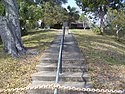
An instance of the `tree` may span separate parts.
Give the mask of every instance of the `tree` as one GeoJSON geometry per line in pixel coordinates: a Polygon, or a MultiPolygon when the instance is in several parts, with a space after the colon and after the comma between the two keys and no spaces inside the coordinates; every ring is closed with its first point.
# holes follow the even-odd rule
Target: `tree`
{"type": "Polygon", "coordinates": [[[55,5],[61,5],[68,2],[66,1],[68,0],[40,0],[43,2],[49,2],[55,5]]]}
{"type": "Polygon", "coordinates": [[[29,4],[25,1],[18,1],[19,11],[19,19],[20,23],[21,33],[23,36],[26,32],[27,34],[27,26],[26,28],[27,21],[29,18],[29,9],[28,11],[29,4]]]}
{"type": "Polygon", "coordinates": [[[73,7],[67,6],[68,12],[68,16],[69,28],[71,26],[71,22],[74,22],[78,20],[80,16],[79,15],[79,11],[77,11],[75,7],[73,7]]]}
{"type": "Polygon", "coordinates": [[[80,16],[79,20],[83,22],[83,28],[85,29],[88,25],[89,20],[88,19],[83,12],[80,16]]]}
{"type": "Polygon", "coordinates": [[[49,2],[55,5],[58,4],[56,5],[61,5],[68,2],[66,1],[68,0],[27,0],[33,3],[40,4],[44,2],[49,2]]]}
{"type": "Polygon", "coordinates": [[[117,9],[119,9],[121,7],[124,0],[76,0],[77,5],[82,8],[83,11],[88,12],[93,12],[96,16],[100,18],[100,25],[101,31],[103,34],[104,28],[104,17],[106,14],[108,10],[108,8],[117,9]]]}
{"type": "Polygon", "coordinates": [[[113,35],[114,33],[116,37],[118,41],[119,41],[121,37],[125,34],[125,30],[124,32],[125,28],[125,14],[124,10],[118,10],[120,11],[109,9],[108,12],[106,21],[107,27],[108,29],[109,27],[109,30],[113,32],[113,35]]]}
{"type": "Polygon", "coordinates": [[[45,3],[41,4],[43,17],[42,20],[45,25],[48,26],[59,23],[62,23],[66,18],[66,16],[64,8],[63,9],[60,5],[56,5],[52,6],[54,5],[50,2],[43,2],[45,3]]]}
{"type": "Polygon", "coordinates": [[[26,27],[28,29],[33,29],[37,26],[36,23],[38,20],[43,18],[42,10],[42,6],[40,6],[44,3],[41,3],[41,0],[36,0],[36,2],[31,1],[33,2],[28,2],[32,0],[18,0],[19,10],[19,18],[20,16],[19,20],[20,19],[22,23],[21,26],[26,27]]]}
{"type": "Polygon", "coordinates": [[[21,38],[20,29],[19,21],[18,8],[16,0],[2,0],[5,7],[5,11],[6,15],[5,16],[1,16],[0,18],[1,22],[0,20],[1,23],[0,28],[0,34],[2,39],[3,45],[4,43],[4,48],[5,52],[6,52],[12,55],[12,56],[16,56],[16,58],[19,54],[27,52],[26,51],[26,50],[23,45],[21,38]]]}
{"type": "Polygon", "coordinates": [[[67,1],[65,0],[58,0],[58,3],[56,0],[56,6],[54,1],[53,3],[51,0],[44,1],[46,0],[35,0],[35,3],[37,4],[30,3],[27,1],[24,0],[22,1],[23,0],[19,1],[19,10],[21,25],[23,28],[26,27],[30,29],[31,27],[35,28],[33,27],[37,25],[35,24],[40,20],[42,20],[42,24],[43,23],[46,25],[50,25],[58,23],[63,22],[63,19],[67,18],[66,17],[64,13],[64,9],[61,6],[61,4],[67,1]],[[61,1],[62,3],[60,3],[61,1]]]}

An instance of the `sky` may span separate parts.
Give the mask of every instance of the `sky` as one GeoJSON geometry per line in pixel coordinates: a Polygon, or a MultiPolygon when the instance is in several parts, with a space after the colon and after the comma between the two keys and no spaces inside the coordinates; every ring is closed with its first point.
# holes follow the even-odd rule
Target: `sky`
{"type": "Polygon", "coordinates": [[[66,8],[67,8],[68,4],[69,5],[72,7],[76,7],[78,11],[80,11],[81,14],[82,12],[80,8],[79,8],[75,2],[75,0],[68,0],[68,3],[61,5],[66,8]]]}

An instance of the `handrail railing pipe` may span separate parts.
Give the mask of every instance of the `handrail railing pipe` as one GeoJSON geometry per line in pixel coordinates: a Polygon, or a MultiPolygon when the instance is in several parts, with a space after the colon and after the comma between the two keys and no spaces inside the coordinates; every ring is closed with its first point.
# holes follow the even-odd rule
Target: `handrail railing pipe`
{"type": "Polygon", "coordinates": [[[60,65],[60,73],[62,73],[62,52],[64,47],[64,43],[65,33],[65,26],[63,29],[63,33],[61,43],[62,49],[61,47],[61,52],[60,55],[61,53],[60,65]]]}
{"type": "MultiPolygon", "coordinates": [[[[62,53],[64,40],[65,34],[65,26],[63,29],[63,34],[62,35],[60,47],[59,51],[58,62],[57,68],[56,77],[55,84],[58,84],[59,78],[60,73],[62,73],[62,53]]],[[[55,87],[54,94],[58,94],[58,89],[56,88],[55,87]]]]}

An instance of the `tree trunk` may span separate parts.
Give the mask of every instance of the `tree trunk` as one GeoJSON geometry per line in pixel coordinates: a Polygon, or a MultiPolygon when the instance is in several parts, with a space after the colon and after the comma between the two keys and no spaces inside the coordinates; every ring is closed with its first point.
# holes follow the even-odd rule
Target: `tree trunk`
{"type": "Polygon", "coordinates": [[[118,28],[116,32],[116,37],[118,41],[120,41],[119,32],[118,28]]]}
{"type": "Polygon", "coordinates": [[[85,31],[85,22],[83,20],[83,27],[85,31]]]}
{"type": "Polygon", "coordinates": [[[120,41],[120,34],[119,34],[121,29],[120,27],[119,29],[117,24],[116,26],[116,35],[117,41],[120,41]]]}
{"type": "Polygon", "coordinates": [[[5,17],[1,17],[1,21],[2,25],[0,27],[0,32],[1,32],[0,34],[3,42],[4,48],[4,50],[10,54],[15,57],[16,56],[17,56],[21,53],[25,53],[26,51],[23,45],[21,38],[20,27],[19,22],[18,9],[16,0],[3,0],[3,3],[5,7],[6,15],[5,17]]]}
{"type": "Polygon", "coordinates": [[[105,33],[104,32],[104,20],[103,22],[104,17],[102,15],[100,24],[101,34],[105,33]]]}
{"type": "Polygon", "coordinates": [[[102,5],[100,8],[100,25],[101,33],[103,36],[104,30],[104,13],[102,5]]]}

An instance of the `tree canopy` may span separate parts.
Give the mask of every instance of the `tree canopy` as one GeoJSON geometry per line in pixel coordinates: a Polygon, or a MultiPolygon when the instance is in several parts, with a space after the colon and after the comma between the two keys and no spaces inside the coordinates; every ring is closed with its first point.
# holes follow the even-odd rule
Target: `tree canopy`
{"type": "Polygon", "coordinates": [[[50,25],[58,23],[62,23],[67,17],[67,15],[65,9],[63,8],[59,5],[54,5],[54,6],[50,3],[52,2],[43,2],[45,3],[41,4],[42,10],[43,18],[41,18],[46,25],[50,25]]]}
{"type": "Polygon", "coordinates": [[[82,8],[83,11],[88,12],[93,12],[96,16],[100,18],[100,27],[103,34],[104,24],[104,17],[106,14],[109,8],[115,9],[119,10],[117,9],[120,9],[123,5],[124,0],[76,0],[77,5],[81,8],[82,8]]]}
{"type": "Polygon", "coordinates": [[[60,4],[60,5],[64,3],[67,3],[67,0],[27,0],[29,1],[36,4],[40,4],[44,2],[50,2],[54,4],[60,4]]]}

